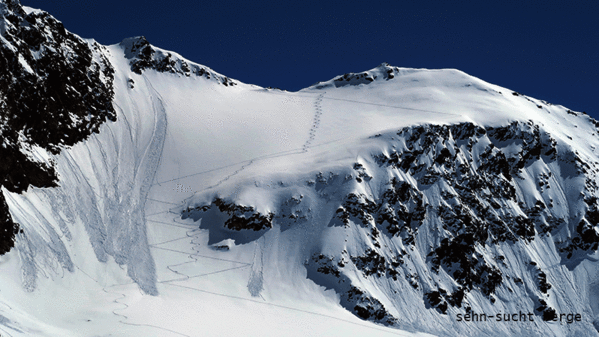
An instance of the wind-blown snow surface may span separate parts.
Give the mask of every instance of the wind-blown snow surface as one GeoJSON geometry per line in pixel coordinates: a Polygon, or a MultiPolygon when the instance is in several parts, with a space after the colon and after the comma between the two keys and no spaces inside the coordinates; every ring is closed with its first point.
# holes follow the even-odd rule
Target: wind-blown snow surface
{"type": "MultiPolygon", "coordinates": [[[[55,157],[60,188],[32,189],[21,195],[4,191],[13,218],[25,231],[18,236],[16,249],[1,258],[0,334],[12,336],[67,336],[340,335],[412,335],[410,331],[446,335],[597,335],[593,325],[598,316],[596,285],[599,281],[595,249],[576,250],[568,260],[555,242],[572,238],[585,208],[579,196],[585,190],[585,175],[577,174],[575,166],[561,165],[544,152],[537,160],[530,159],[512,180],[499,177],[515,187],[514,196],[501,201],[505,214],[526,215],[523,209],[539,200],[553,208],[550,214],[567,222],[559,231],[537,232],[494,244],[478,242],[475,255],[484,263],[487,278],[495,269],[503,274],[504,281],[485,296],[486,281],[472,282],[460,306],[442,306],[452,296],[427,301],[427,295],[442,290],[454,293],[461,285],[441,261],[441,270],[426,255],[446,237],[440,218],[428,212],[419,228],[396,235],[389,229],[379,229],[366,200],[377,203],[393,177],[410,185],[422,202],[437,208],[447,204],[442,183],[422,185],[409,165],[402,169],[392,165],[393,153],[430,148],[409,138],[415,133],[432,139],[439,152],[448,147],[449,157],[476,170],[486,147],[493,141],[504,153],[517,155],[526,145],[499,139],[479,133],[439,141],[429,125],[488,129],[506,127],[549,135],[559,155],[572,153],[591,164],[597,160],[598,132],[588,117],[485,82],[456,70],[403,69],[384,64],[365,73],[347,75],[292,93],[239,83],[137,38],[107,47],[106,56],[114,68],[116,122],[105,123],[98,134],[55,157]],[[456,322],[456,313],[464,313],[466,306],[479,313],[535,312],[535,323],[456,322]],[[558,313],[581,313],[583,322],[568,324],[542,322],[541,300],[558,313]],[[538,270],[542,271],[552,288],[539,291],[538,270]],[[354,215],[348,197],[353,192],[363,209],[354,215]],[[551,188],[539,189],[538,180],[543,174],[551,188]],[[386,267],[396,262],[398,279],[386,267]],[[373,261],[385,261],[379,271],[373,261]]],[[[437,154],[423,153],[414,163],[432,167],[437,154]]],[[[405,207],[418,207],[412,198],[405,207]]]]}

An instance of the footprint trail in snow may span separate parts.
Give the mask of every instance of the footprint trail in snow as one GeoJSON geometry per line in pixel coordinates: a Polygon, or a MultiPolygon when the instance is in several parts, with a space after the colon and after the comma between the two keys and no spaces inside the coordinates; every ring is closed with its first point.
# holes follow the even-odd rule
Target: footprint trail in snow
{"type": "Polygon", "coordinates": [[[307,152],[315,138],[316,132],[320,125],[320,118],[322,114],[322,101],[326,92],[323,92],[315,99],[314,106],[315,111],[311,127],[309,133],[309,137],[302,147],[302,152],[307,152]]]}

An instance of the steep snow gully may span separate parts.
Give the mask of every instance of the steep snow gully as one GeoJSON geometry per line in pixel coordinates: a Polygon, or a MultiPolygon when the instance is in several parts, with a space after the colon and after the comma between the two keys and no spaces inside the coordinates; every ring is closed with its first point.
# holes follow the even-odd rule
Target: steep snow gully
{"type": "MultiPolygon", "coordinates": [[[[163,100],[144,75],[145,84],[151,89],[152,94],[150,98],[152,106],[154,121],[154,125],[150,142],[144,151],[142,158],[135,158],[134,180],[140,180],[139,197],[139,203],[135,211],[141,214],[141,222],[143,224],[136,227],[143,230],[139,236],[145,239],[147,247],[151,248],[154,245],[148,245],[146,230],[147,217],[145,213],[148,196],[159,164],[162,156],[167,129],[168,122],[163,100]],[[141,179],[137,178],[138,174],[141,179]]],[[[117,313],[118,309],[113,309],[113,314],[121,318],[119,322],[126,325],[141,327],[147,327],[161,330],[183,336],[192,337],[167,328],[149,324],[134,323],[128,322],[128,318],[126,315],[117,313]]],[[[119,302],[127,297],[124,292],[112,291],[107,290],[126,284],[116,284],[102,288],[107,293],[117,294],[121,297],[114,299],[113,303],[125,306],[123,310],[129,307],[125,302],[119,302]]],[[[144,289],[149,294],[158,295],[157,288],[144,289]]],[[[155,267],[153,264],[151,269],[144,271],[152,273],[155,281],[155,267]]],[[[149,249],[145,254],[150,255],[149,249]]],[[[131,275],[130,275],[133,280],[137,278],[131,275]]]]}

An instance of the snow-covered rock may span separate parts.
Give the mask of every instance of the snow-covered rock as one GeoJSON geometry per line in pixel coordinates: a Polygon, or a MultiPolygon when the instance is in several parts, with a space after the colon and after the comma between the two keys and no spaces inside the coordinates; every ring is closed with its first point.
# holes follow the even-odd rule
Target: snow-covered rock
{"type": "Polygon", "coordinates": [[[120,335],[124,336],[275,335],[493,335],[596,336],[599,326],[599,277],[598,122],[586,115],[496,86],[453,69],[436,70],[397,68],[385,63],[366,72],[346,74],[293,93],[245,84],[151,44],[143,36],[126,39],[117,45],[103,46],[68,33],[59,22],[43,11],[21,7],[17,1],[1,1],[2,66],[11,74],[0,79],[3,149],[3,173],[0,221],[10,225],[4,241],[16,243],[14,249],[0,257],[0,333],[15,336],[120,335]],[[483,322],[462,319],[469,314],[494,316],[483,322]],[[494,318],[518,313],[527,318],[506,322],[494,318]],[[36,124],[15,122],[35,112],[36,124]],[[30,171],[15,168],[32,164],[30,171]]]}

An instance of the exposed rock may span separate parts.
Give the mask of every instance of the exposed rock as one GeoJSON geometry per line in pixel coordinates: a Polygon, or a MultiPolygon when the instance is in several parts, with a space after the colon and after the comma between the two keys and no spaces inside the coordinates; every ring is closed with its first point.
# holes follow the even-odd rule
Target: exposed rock
{"type": "Polygon", "coordinates": [[[233,86],[239,84],[233,80],[216,73],[210,69],[196,64],[190,64],[182,58],[172,54],[171,52],[167,52],[153,46],[142,36],[124,39],[120,44],[124,47],[125,53],[125,57],[130,60],[131,71],[140,75],[147,69],[152,69],[159,72],[177,74],[185,76],[191,76],[192,74],[199,77],[203,77],[207,79],[212,79],[225,86],[233,86]]]}
{"type": "MultiPolygon", "coordinates": [[[[532,242],[542,234],[551,235],[570,227],[571,241],[555,242],[568,260],[575,251],[595,251],[599,243],[599,199],[594,197],[598,191],[596,169],[575,152],[558,150],[557,141],[535,123],[514,122],[503,127],[485,128],[469,123],[450,125],[423,125],[405,128],[396,133],[400,140],[390,140],[392,150],[373,155],[372,160],[395,177],[382,189],[371,195],[356,191],[348,193],[337,209],[329,225],[347,227],[358,226],[369,232],[368,241],[372,247],[357,255],[350,256],[341,269],[335,262],[338,257],[330,257],[328,265],[322,260],[314,261],[320,266],[314,271],[333,275],[343,280],[349,261],[360,272],[364,280],[386,278],[400,282],[402,278],[416,290],[421,292],[428,306],[446,314],[450,307],[462,308],[469,292],[480,292],[492,303],[496,301],[495,293],[507,278],[513,277],[516,285],[523,285],[521,277],[506,264],[505,256],[491,253],[502,243],[532,242]],[[552,198],[534,200],[532,204],[522,199],[516,191],[527,169],[538,162],[558,163],[564,167],[564,172],[574,172],[585,177],[584,201],[588,211],[580,215],[577,225],[555,212],[552,198]],[[439,274],[442,268],[456,286],[453,290],[446,290],[433,280],[423,289],[417,280],[423,276],[412,272],[404,262],[404,257],[393,249],[387,247],[392,239],[399,236],[404,246],[413,250],[423,227],[435,231],[434,223],[440,225],[439,237],[426,253],[431,270],[439,274]],[[422,191],[435,187],[441,197],[432,203],[422,191]]],[[[534,282],[538,296],[548,296],[552,287],[545,272],[535,266],[530,269],[528,275],[534,282]]],[[[534,177],[537,190],[542,195],[552,189],[553,172],[537,172],[534,177]]],[[[353,165],[356,182],[375,179],[360,162],[353,165]]],[[[342,294],[347,293],[348,289],[334,285],[350,282],[347,277],[344,282],[325,283],[342,294]]],[[[551,308],[545,307],[537,311],[545,318],[551,316],[551,308]]],[[[318,277],[311,278],[320,284],[318,277]]]]}
{"type": "MultiPolygon", "coordinates": [[[[40,11],[25,12],[18,1],[12,0],[0,4],[0,30],[3,39],[0,48],[0,68],[3,72],[0,78],[0,136],[2,143],[0,150],[0,185],[11,192],[20,193],[31,187],[53,187],[59,183],[50,154],[56,155],[64,148],[86,139],[94,132],[98,132],[101,124],[108,120],[114,121],[117,117],[112,104],[113,95],[113,68],[102,53],[103,47],[94,42],[85,41],[66,30],[62,24],[47,13],[40,11]],[[36,159],[30,154],[35,150],[47,151],[49,160],[36,159]]],[[[19,224],[13,224],[2,196],[0,211],[2,226],[0,237],[3,253],[13,246],[19,224]]]]}
{"type": "Polygon", "coordinates": [[[259,231],[265,229],[272,228],[272,221],[274,217],[275,213],[262,214],[256,211],[253,207],[249,206],[238,205],[216,197],[211,204],[199,207],[191,208],[186,209],[182,214],[182,219],[192,218],[197,219],[202,217],[202,214],[214,209],[227,217],[224,223],[225,228],[236,231],[248,230],[259,231]]]}

